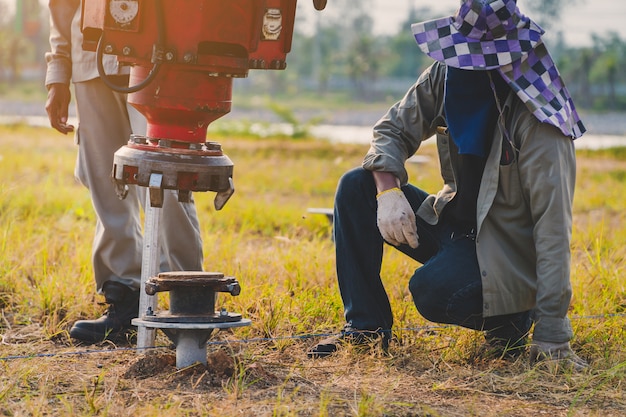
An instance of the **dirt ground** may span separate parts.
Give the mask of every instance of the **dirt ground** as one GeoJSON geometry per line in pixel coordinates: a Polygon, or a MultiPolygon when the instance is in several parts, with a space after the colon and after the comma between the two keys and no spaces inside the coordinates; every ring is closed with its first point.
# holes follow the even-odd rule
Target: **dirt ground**
{"type": "MultiPolygon", "coordinates": [[[[176,369],[176,352],[171,346],[140,353],[130,346],[106,344],[87,346],[74,346],[62,335],[54,340],[45,340],[38,325],[15,326],[4,334],[0,350],[2,373],[0,377],[0,409],[7,415],[32,415],[22,404],[22,398],[38,398],[47,403],[45,415],[73,415],[152,416],[159,409],[158,415],[283,416],[442,416],[451,417],[474,416],[626,416],[626,402],[620,389],[593,390],[593,376],[582,377],[557,375],[545,370],[529,368],[525,357],[512,361],[444,357],[428,346],[430,335],[418,335],[415,339],[393,345],[387,355],[376,348],[361,353],[347,347],[330,358],[313,360],[306,357],[306,350],[315,340],[301,340],[278,345],[274,343],[240,343],[231,335],[217,336],[207,349],[207,365],[198,364],[182,369],[176,369]]],[[[158,338],[157,343],[166,344],[167,340],[158,338]]]]}

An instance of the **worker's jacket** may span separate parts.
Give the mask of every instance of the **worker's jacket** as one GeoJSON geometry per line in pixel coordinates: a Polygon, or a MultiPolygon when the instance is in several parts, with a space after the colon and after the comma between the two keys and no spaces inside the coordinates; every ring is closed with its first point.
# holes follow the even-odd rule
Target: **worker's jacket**
{"type": "MultiPolygon", "coordinates": [[[[98,77],[95,52],[82,50],[81,13],[81,0],[49,0],[50,22],[50,45],[51,51],[45,54],[47,69],[45,85],[49,85],[53,83],[64,83],[88,81],[98,77]]],[[[120,75],[128,72],[128,68],[119,66],[115,56],[103,55],[103,67],[107,75],[120,75]]]]}
{"type": "MultiPolygon", "coordinates": [[[[477,201],[477,222],[476,251],[482,277],[483,297],[483,313],[484,317],[533,310],[535,322],[534,338],[541,341],[564,342],[573,336],[567,313],[571,297],[570,270],[570,248],[572,224],[572,204],[575,182],[575,151],[573,141],[551,125],[539,122],[512,91],[503,105],[503,122],[495,126],[477,201]],[[516,150],[508,147],[507,133],[516,150]]],[[[423,73],[400,102],[393,106],[374,128],[371,146],[363,162],[364,169],[390,172],[396,175],[404,186],[408,180],[405,161],[415,153],[424,140],[436,135],[444,187],[435,195],[430,195],[417,211],[418,216],[430,224],[436,224],[445,205],[452,199],[456,192],[455,175],[459,171],[451,152],[456,149],[447,133],[444,106],[445,65],[436,62],[423,73]]]]}

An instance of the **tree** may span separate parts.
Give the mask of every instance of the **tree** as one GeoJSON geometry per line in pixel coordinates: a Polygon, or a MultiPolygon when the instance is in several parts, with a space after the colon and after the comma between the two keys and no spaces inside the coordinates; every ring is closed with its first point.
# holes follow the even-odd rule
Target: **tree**
{"type": "Polygon", "coordinates": [[[16,2],[16,14],[9,13],[7,2],[0,2],[0,82],[8,76],[10,82],[18,81],[21,77],[22,68],[25,63],[31,65],[36,64],[43,65],[43,53],[47,40],[47,36],[43,37],[43,30],[46,26],[47,16],[42,13],[42,9],[38,0],[21,0],[16,2]]]}
{"type": "Polygon", "coordinates": [[[536,22],[545,29],[553,27],[554,23],[559,21],[561,12],[563,8],[566,5],[570,7],[581,0],[526,0],[526,2],[529,13],[536,22]]]}
{"type": "Polygon", "coordinates": [[[380,68],[380,52],[377,41],[372,35],[373,20],[369,13],[371,2],[367,0],[359,0],[359,7],[354,7],[353,2],[346,2],[339,5],[339,12],[334,25],[339,30],[341,35],[340,42],[337,46],[344,51],[343,58],[344,73],[350,80],[355,90],[356,95],[361,98],[367,98],[371,92],[371,87],[378,76],[380,68]]]}
{"type": "Polygon", "coordinates": [[[415,78],[433,61],[420,51],[415,40],[410,31],[411,24],[416,22],[428,20],[434,17],[430,8],[419,8],[411,7],[406,19],[401,23],[398,29],[398,33],[392,36],[388,41],[389,47],[385,48],[388,52],[388,56],[385,61],[387,64],[384,69],[384,74],[390,77],[415,78]]]}
{"type": "Polygon", "coordinates": [[[617,110],[619,105],[617,92],[618,82],[626,82],[626,76],[623,75],[623,71],[618,71],[618,68],[623,67],[626,63],[626,44],[622,41],[617,33],[610,33],[606,36],[593,35],[593,48],[596,52],[596,56],[590,69],[590,81],[594,84],[599,86],[603,91],[606,87],[606,102],[600,105],[608,107],[611,110],[617,110]]]}
{"type": "Polygon", "coordinates": [[[369,86],[376,80],[380,67],[378,58],[375,51],[376,49],[374,39],[370,36],[355,37],[349,48],[347,58],[347,67],[348,75],[354,86],[357,97],[364,98],[368,98],[370,91],[369,86]]]}

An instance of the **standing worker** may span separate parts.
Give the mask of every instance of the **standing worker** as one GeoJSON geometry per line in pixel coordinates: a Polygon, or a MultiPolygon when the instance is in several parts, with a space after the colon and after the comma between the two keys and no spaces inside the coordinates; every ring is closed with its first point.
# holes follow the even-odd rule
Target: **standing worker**
{"type": "Polygon", "coordinates": [[[380,276],[384,242],[423,264],[410,279],[409,288],[418,311],[429,321],[457,325],[485,332],[486,346],[492,354],[515,356],[524,350],[533,322],[534,328],[530,352],[531,362],[549,358],[581,369],[587,365],[569,347],[573,334],[567,314],[571,297],[570,270],[570,245],[572,229],[572,204],[575,182],[575,152],[573,140],[585,132],[569,94],[540,37],[545,32],[518,9],[515,0],[464,0],[455,16],[414,24],[412,30],[421,49],[437,61],[421,74],[415,85],[375,124],[372,143],[361,167],[350,171],[340,179],[335,199],[334,228],[338,282],[345,310],[346,325],[341,335],[320,342],[308,353],[312,357],[330,356],[342,343],[363,344],[377,339],[387,346],[393,322],[391,307],[380,276]],[[433,196],[409,183],[405,163],[423,141],[436,134],[444,188],[433,196]]]}
{"type": "MultiPolygon", "coordinates": [[[[104,295],[108,310],[98,319],[76,321],[70,331],[70,337],[86,343],[123,339],[131,328],[131,320],[138,316],[143,247],[140,211],[145,201],[145,188],[132,186],[124,200],[118,199],[111,177],[114,153],[128,141],[131,134],[146,134],[146,122],[142,115],[127,103],[125,94],[114,92],[105,85],[98,75],[96,53],[82,50],[81,15],[81,0],[49,0],[49,10],[51,19],[50,38],[51,51],[46,53],[47,71],[45,82],[48,92],[46,107],[51,126],[63,134],[74,132],[74,126],[68,124],[68,109],[71,98],[70,81],[74,83],[75,99],[78,118],[75,141],[78,146],[75,176],[89,191],[97,219],[92,251],[93,269],[97,293],[104,295]]],[[[200,271],[203,264],[202,243],[195,205],[191,203],[179,203],[176,191],[166,190],[163,203],[163,217],[161,227],[161,269],[200,271]]],[[[105,55],[103,61],[105,73],[119,84],[128,84],[128,69],[118,64],[116,57],[105,55]]]]}

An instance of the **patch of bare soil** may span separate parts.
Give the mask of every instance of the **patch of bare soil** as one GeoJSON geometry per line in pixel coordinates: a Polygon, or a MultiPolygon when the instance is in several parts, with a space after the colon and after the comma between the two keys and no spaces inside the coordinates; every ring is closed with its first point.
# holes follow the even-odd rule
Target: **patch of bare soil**
{"type": "Polygon", "coordinates": [[[123,374],[123,378],[135,378],[142,379],[159,375],[164,373],[168,373],[175,369],[175,365],[176,359],[174,354],[159,352],[150,352],[142,357],[138,357],[130,362],[127,369],[123,374]]]}
{"type": "Polygon", "coordinates": [[[363,353],[346,346],[330,358],[313,360],[306,357],[307,343],[295,342],[277,346],[270,344],[233,344],[209,348],[206,365],[198,364],[182,369],[176,369],[175,351],[168,349],[156,350],[143,354],[109,345],[69,348],[42,339],[37,344],[35,335],[41,336],[38,328],[16,326],[4,335],[4,343],[0,345],[1,356],[38,349],[59,355],[33,359],[0,362],[0,392],[3,396],[2,410],[10,410],[10,415],[33,415],[34,407],[23,398],[44,399],[50,415],[67,415],[68,408],[81,415],[152,416],[210,416],[217,415],[272,416],[276,415],[329,416],[363,415],[372,416],[437,416],[454,417],[477,416],[596,416],[609,417],[626,415],[626,404],[618,371],[613,378],[609,373],[597,371],[572,375],[555,375],[546,370],[529,368],[525,355],[513,362],[475,358],[471,353],[474,345],[465,340],[439,335],[436,339],[423,335],[392,344],[388,355],[376,349],[363,353]]]}
{"type": "Polygon", "coordinates": [[[207,365],[199,363],[180,369],[176,369],[176,353],[158,351],[150,352],[131,361],[122,374],[123,379],[142,379],[157,378],[163,388],[170,389],[183,387],[199,391],[220,388],[236,379],[246,381],[248,385],[259,387],[267,387],[279,382],[278,377],[265,369],[261,364],[256,362],[243,365],[239,359],[221,349],[208,353],[207,358],[207,365]]]}
{"type": "Polygon", "coordinates": [[[379,352],[357,352],[347,349],[330,358],[315,360],[306,359],[306,349],[301,343],[282,350],[247,346],[245,350],[237,351],[224,348],[209,352],[206,365],[198,364],[182,369],[175,368],[175,353],[171,351],[157,351],[134,357],[115,366],[123,379],[131,383],[134,392],[142,392],[145,398],[158,398],[175,393],[176,400],[188,407],[210,407],[209,415],[239,415],[254,416],[287,415],[317,416],[322,409],[330,415],[365,415],[462,417],[467,416],[517,416],[536,415],[559,416],[617,416],[624,410],[621,400],[613,402],[609,395],[584,398],[588,406],[570,408],[579,388],[576,379],[568,380],[540,371],[529,371],[524,357],[514,362],[499,360],[469,360],[465,358],[440,358],[436,353],[421,351],[418,346],[409,346],[386,355],[379,352]]]}

